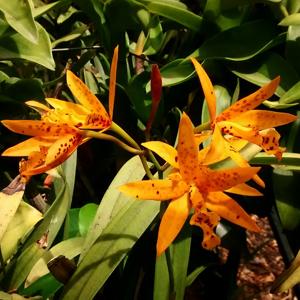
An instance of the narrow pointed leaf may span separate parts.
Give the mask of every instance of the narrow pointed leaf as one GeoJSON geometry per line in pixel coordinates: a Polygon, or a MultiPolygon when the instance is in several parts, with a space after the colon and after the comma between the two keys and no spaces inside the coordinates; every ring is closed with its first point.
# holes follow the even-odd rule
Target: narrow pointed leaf
{"type": "Polygon", "coordinates": [[[117,71],[118,53],[118,45],[114,50],[113,57],[111,65],[110,73],[109,90],[109,114],[111,121],[113,118],[113,114],[115,98],[116,84],[117,71]]]}

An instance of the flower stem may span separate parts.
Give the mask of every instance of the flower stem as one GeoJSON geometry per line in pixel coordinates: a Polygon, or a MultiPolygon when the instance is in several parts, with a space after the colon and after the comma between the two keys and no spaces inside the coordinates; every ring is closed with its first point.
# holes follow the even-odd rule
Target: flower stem
{"type": "Polygon", "coordinates": [[[130,145],[140,151],[142,152],[139,154],[142,164],[147,175],[150,180],[151,178],[152,180],[153,176],[150,170],[145,157],[145,152],[143,151],[142,150],[136,141],[126,132],[118,125],[114,122],[112,122],[110,129],[116,133],[129,143],[130,145]]]}
{"type": "Polygon", "coordinates": [[[210,121],[206,122],[202,124],[201,124],[194,128],[194,133],[199,133],[205,130],[207,130],[211,129],[210,126],[210,122],[208,122],[210,121]]]}
{"type": "Polygon", "coordinates": [[[139,155],[144,155],[144,151],[140,149],[136,149],[126,144],[117,138],[113,136],[95,131],[88,130],[86,131],[82,131],[82,135],[86,137],[100,139],[110,141],[116,144],[127,151],[134,154],[139,155]]]}

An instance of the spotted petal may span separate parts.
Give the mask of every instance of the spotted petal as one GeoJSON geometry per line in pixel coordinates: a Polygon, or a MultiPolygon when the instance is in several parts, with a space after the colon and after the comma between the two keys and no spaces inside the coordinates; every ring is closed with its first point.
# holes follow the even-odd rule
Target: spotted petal
{"type": "Polygon", "coordinates": [[[214,229],[218,224],[220,220],[219,216],[214,212],[210,212],[206,210],[196,210],[190,221],[190,225],[195,225],[201,228],[203,232],[203,238],[202,247],[206,249],[210,250],[214,248],[220,244],[220,238],[214,233],[214,229]]]}
{"type": "Polygon", "coordinates": [[[179,134],[177,152],[178,150],[178,160],[180,172],[181,175],[186,182],[192,182],[197,175],[198,165],[198,149],[195,138],[193,132],[193,125],[191,121],[187,115],[183,113],[179,126],[179,134]]]}
{"type": "Polygon", "coordinates": [[[173,199],[182,196],[188,189],[188,185],[183,181],[179,181],[171,180],[165,179],[167,180],[147,180],[128,183],[119,187],[120,191],[128,195],[130,195],[139,199],[150,200],[160,200],[160,201],[173,199]]]}
{"type": "Polygon", "coordinates": [[[67,134],[62,137],[53,143],[48,150],[46,155],[45,160],[42,164],[36,167],[31,168],[27,168],[21,175],[34,175],[46,172],[47,171],[56,167],[65,161],[77,148],[80,144],[82,139],[80,135],[67,134]]]}
{"type": "Polygon", "coordinates": [[[5,150],[2,154],[2,156],[28,156],[33,152],[35,152],[40,151],[40,147],[47,147],[47,148],[58,138],[48,137],[33,137],[15,145],[5,150]]]}
{"type": "Polygon", "coordinates": [[[12,131],[21,134],[32,136],[54,136],[52,137],[58,136],[69,133],[74,134],[78,132],[77,128],[72,127],[67,124],[54,124],[54,123],[37,120],[2,120],[2,124],[12,131]]]}
{"type": "MultiPolygon", "coordinates": [[[[260,169],[259,167],[239,167],[223,170],[209,170],[207,181],[206,188],[208,192],[219,191],[223,191],[228,189],[238,184],[243,183],[247,181],[253,177],[260,169]]],[[[199,187],[200,191],[202,189],[199,187]]]]}
{"type": "Polygon", "coordinates": [[[206,207],[210,210],[216,213],[223,218],[231,222],[241,226],[247,229],[259,233],[260,229],[247,213],[231,198],[225,194],[221,192],[214,192],[207,195],[206,207]]]}
{"type": "Polygon", "coordinates": [[[98,99],[88,88],[78,77],[69,70],[67,72],[67,83],[72,93],[80,103],[92,113],[95,113],[100,115],[106,120],[110,120],[110,119],[104,107],[98,99]]]}
{"type": "Polygon", "coordinates": [[[241,183],[231,188],[226,190],[226,192],[229,192],[235,194],[247,196],[261,196],[263,195],[261,192],[245,183],[241,183]]]}
{"type": "Polygon", "coordinates": [[[235,122],[241,125],[242,126],[253,128],[260,130],[261,130],[278,126],[287,124],[292,122],[296,120],[297,116],[287,113],[279,112],[275,112],[267,110],[251,110],[239,115],[238,115],[231,119],[231,121],[235,122]]]}
{"type": "Polygon", "coordinates": [[[156,153],[173,167],[178,169],[179,168],[178,164],[177,160],[178,162],[177,150],[170,145],[159,141],[151,141],[143,143],[142,144],[143,146],[148,149],[156,153]]]}
{"type": "Polygon", "coordinates": [[[216,119],[216,122],[224,121],[226,120],[230,120],[244,112],[251,110],[255,108],[259,105],[265,100],[271,97],[274,93],[280,81],[280,77],[276,77],[276,78],[271,81],[271,82],[260,88],[260,89],[246,97],[236,102],[219,115],[216,119]]]}
{"type": "Polygon", "coordinates": [[[193,63],[199,79],[206,99],[210,116],[210,120],[212,121],[215,119],[216,115],[216,97],[213,86],[207,74],[200,63],[194,58],[191,58],[192,62],[193,63]]]}
{"type": "Polygon", "coordinates": [[[54,109],[58,109],[69,113],[76,114],[82,114],[84,115],[89,113],[89,110],[83,106],[81,105],[66,101],[61,100],[54,98],[46,98],[46,100],[54,109]]]}
{"type": "Polygon", "coordinates": [[[187,192],[185,194],[178,198],[171,201],[166,210],[162,218],[159,228],[157,244],[157,256],[161,255],[169,246],[174,240],[182,228],[185,222],[188,217],[190,209],[191,208],[189,204],[187,192]]]}

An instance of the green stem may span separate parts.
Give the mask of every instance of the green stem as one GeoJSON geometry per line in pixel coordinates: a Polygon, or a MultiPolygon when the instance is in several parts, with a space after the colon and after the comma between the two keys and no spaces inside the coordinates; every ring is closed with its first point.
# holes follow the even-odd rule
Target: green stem
{"type": "Polygon", "coordinates": [[[137,142],[126,132],[118,125],[114,122],[112,122],[110,129],[116,133],[129,143],[131,146],[142,152],[142,154],[139,154],[143,167],[149,179],[152,179],[153,177],[152,173],[151,172],[147,163],[147,161],[144,155],[144,151],[141,150],[141,149],[137,142]]]}
{"type": "Polygon", "coordinates": [[[171,295],[174,291],[174,275],[172,263],[170,249],[170,247],[168,247],[165,251],[167,265],[169,276],[170,289],[171,295]]]}
{"type": "Polygon", "coordinates": [[[279,4],[279,8],[284,17],[290,16],[289,15],[289,14],[285,6],[281,4],[279,4]]]}
{"type": "Polygon", "coordinates": [[[139,155],[144,155],[144,151],[140,149],[136,149],[126,144],[117,138],[113,136],[106,134],[94,131],[86,130],[88,131],[82,131],[82,135],[86,137],[94,138],[99,139],[110,141],[116,144],[127,151],[134,154],[139,155]]]}
{"type": "Polygon", "coordinates": [[[209,130],[211,129],[210,124],[210,122],[206,122],[202,124],[201,124],[194,128],[194,133],[199,133],[205,130],[209,130]]]}

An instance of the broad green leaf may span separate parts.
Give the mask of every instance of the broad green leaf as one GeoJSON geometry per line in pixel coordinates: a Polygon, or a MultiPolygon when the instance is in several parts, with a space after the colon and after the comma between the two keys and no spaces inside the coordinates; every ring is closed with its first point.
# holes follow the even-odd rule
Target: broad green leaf
{"type": "Polygon", "coordinates": [[[25,59],[41,65],[51,70],[54,70],[55,64],[52,55],[49,37],[45,29],[38,24],[38,39],[37,44],[32,43],[26,39],[18,33],[13,33],[0,38],[0,60],[15,59],[25,59]]]}
{"type": "Polygon", "coordinates": [[[86,25],[81,25],[81,26],[72,31],[66,35],[56,40],[52,43],[52,48],[54,48],[61,43],[66,42],[68,42],[74,40],[78,38],[84,34],[88,28],[88,26],[86,25]]]}
{"type": "Polygon", "coordinates": [[[186,9],[181,3],[177,1],[167,0],[139,0],[139,2],[144,4],[145,6],[150,12],[174,21],[190,29],[195,31],[199,31],[201,27],[202,23],[202,18],[199,16],[186,9]]]}
{"type": "Polygon", "coordinates": [[[287,36],[285,46],[285,53],[286,57],[289,62],[290,66],[291,64],[295,70],[300,74],[300,62],[299,58],[300,46],[300,25],[292,25],[288,27],[287,36]]]}
{"type": "MultiPolygon", "coordinates": [[[[14,293],[7,293],[0,291],[0,299],[3,300],[25,300],[29,298],[25,297],[24,297],[18,294],[14,293]]],[[[29,299],[34,300],[38,300],[42,299],[38,296],[34,296],[36,297],[32,297],[29,299]]]]}
{"type": "Polygon", "coordinates": [[[88,203],[80,209],[79,214],[79,229],[81,236],[85,236],[87,234],[90,227],[92,223],[97,212],[98,205],[97,205],[93,203],[88,203]]]}
{"type": "Polygon", "coordinates": [[[170,294],[170,280],[168,267],[167,263],[166,252],[170,250],[166,250],[163,254],[156,258],[155,267],[154,289],[153,292],[153,299],[158,300],[168,300],[173,298],[170,294]]]}
{"type": "Polygon", "coordinates": [[[284,42],[285,37],[285,33],[279,34],[276,26],[267,20],[259,20],[257,21],[249,22],[222,32],[205,41],[191,56],[200,57],[201,61],[208,58],[214,58],[225,59],[235,61],[241,61],[249,59],[279,44],[284,42]]]}
{"type": "Polygon", "coordinates": [[[275,281],[272,286],[272,293],[275,293],[287,291],[287,290],[292,288],[297,284],[300,282],[300,251],[298,251],[297,255],[289,267],[289,268],[284,271],[275,281]]]}
{"type": "Polygon", "coordinates": [[[287,8],[290,14],[294,14],[295,13],[300,12],[300,2],[297,0],[288,0],[287,3],[287,8]]]}
{"type": "Polygon", "coordinates": [[[248,81],[261,87],[277,76],[280,75],[281,78],[280,83],[275,93],[275,94],[279,96],[283,96],[285,92],[289,89],[299,80],[299,76],[290,64],[286,60],[276,53],[271,53],[261,59],[237,64],[231,63],[227,65],[232,72],[238,76],[248,81]]]}
{"type": "MultiPolygon", "coordinates": [[[[104,230],[91,247],[82,260],[74,274],[66,285],[62,295],[62,299],[92,299],[101,288],[114,270],[130,250],[153,220],[158,213],[160,204],[156,201],[139,201],[132,199],[127,202],[118,212],[104,230]]],[[[134,172],[137,170],[131,170],[134,172]]]]}
{"type": "Polygon", "coordinates": [[[61,0],[59,1],[53,2],[48,4],[44,4],[33,8],[33,14],[34,18],[38,18],[43,15],[54,9],[56,9],[60,7],[66,3],[66,4],[72,1],[68,0],[61,0]]]}
{"type": "Polygon", "coordinates": [[[2,240],[8,228],[9,224],[13,218],[21,202],[24,192],[24,190],[20,190],[15,192],[13,191],[10,192],[7,188],[0,192],[0,225],[1,223],[0,230],[0,241],[2,244],[2,240]]]}
{"type": "Polygon", "coordinates": [[[84,238],[80,237],[70,239],[66,240],[59,243],[47,251],[45,251],[44,255],[38,260],[32,268],[27,278],[25,283],[25,287],[27,287],[37,280],[41,277],[50,272],[47,266],[48,261],[57,256],[62,255],[69,259],[73,259],[75,257],[80,254],[83,244],[84,238]]]}
{"type": "Polygon", "coordinates": [[[293,86],[279,99],[279,103],[284,104],[290,104],[299,103],[300,99],[300,81],[293,86]]]}
{"type": "Polygon", "coordinates": [[[25,202],[21,201],[16,212],[11,220],[1,241],[1,250],[4,261],[10,258],[16,250],[18,245],[28,234],[33,228],[36,223],[42,219],[42,214],[36,209],[25,202]]]}
{"type": "Polygon", "coordinates": [[[82,260],[93,244],[102,233],[103,231],[112,220],[114,216],[118,213],[120,209],[128,203],[131,199],[127,196],[119,192],[118,187],[128,182],[135,181],[142,179],[145,173],[140,160],[138,156],[134,156],[124,164],[117,174],[108,188],[102,199],[93,222],[88,232],[84,243],[82,252],[80,257],[80,261],[82,260]]]}
{"type": "Polygon", "coordinates": [[[295,13],[287,16],[283,19],[281,21],[278,25],[282,26],[299,25],[300,25],[300,13],[295,13]]]}
{"type": "Polygon", "coordinates": [[[13,28],[26,39],[35,44],[37,44],[39,39],[39,34],[38,29],[33,17],[32,11],[33,5],[31,0],[22,0],[22,3],[18,0],[12,0],[8,1],[0,1],[0,9],[4,14],[5,18],[9,25],[13,28]]]}
{"type": "Polygon", "coordinates": [[[272,101],[266,100],[263,102],[263,106],[264,105],[269,108],[274,109],[285,109],[298,105],[298,103],[294,103],[288,104],[281,103],[278,101],[272,101]]]}
{"type": "Polygon", "coordinates": [[[187,222],[183,228],[174,242],[171,247],[172,257],[172,265],[173,269],[174,279],[175,299],[178,300],[184,299],[186,285],[187,277],[187,273],[190,255],[190,254],[192,227],[187,222]]]}
{"type": "MultiPolygon", "coordinates": [[[[29,251],[28,248],[35,247],[36,241],[40,240],[45,234],[47,237],[47,248],[50,248],[56,236],[62,225],[71,203],[73,190],[76,167],[76,160],[77,156],[75,152],[59,169],[63,168],[64,172],[60,171],[62,177],[57,178],[54,182],[56,193],[56,198],[44,216],[44,218],[25,243],[23,252],[29,251]]],[[[18,261],[18,265],[24,266],[21,271],[18,269],[13,271],[12,278],[13,278],[10,282],[10,286],[17,288],[25,279],[30,272],[32,266],[41,256],[32,257],[31,264],[27,264],[27,256],[21,256],[18,261]]]]}
{"type": "Polygon", "coordinates": [[[276,203],[281,222],[283,228],[287,230],[294,230],[299,226],[300,222],[300,208],[299,201],[294,197],[297,195],[299,188],[299,183],[300,173],[277,168],[273,172],[273,186],[276,203]]]}

